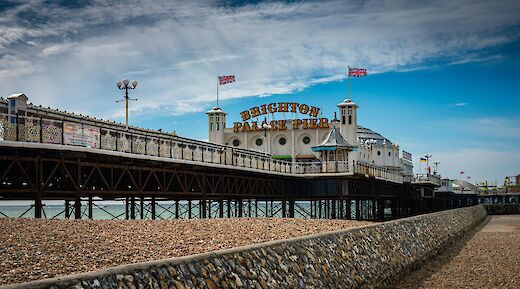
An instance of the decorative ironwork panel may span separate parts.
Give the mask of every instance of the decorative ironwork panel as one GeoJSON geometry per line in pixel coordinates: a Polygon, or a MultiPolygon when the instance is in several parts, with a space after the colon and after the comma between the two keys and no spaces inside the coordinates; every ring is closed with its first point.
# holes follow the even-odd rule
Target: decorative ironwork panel
{"type": "Polygon", "coordinates": [[[117,141],[117,150],[123,152],[129,152],[130,150],[130,142],[126,134],[120,134],[120,135],[117,141]]]}
{"type": "Polygon", "coordinates": [[[170,157],[171,143],[172,142],[161,140],[160,145],[160,152],[159,152],[161,157],[170,157]]]}
{"type": "Polygon", "coordinates": [[[201,148],[198,147],[193,150],[194,156],[194,160],[197,161],[202,161],[202,152],[201,148]]]}
{"type": "Polygon", "coordinates": [[[132,140],[132,152],[136,154],[144,154],[145,152],[145,142],[143,138],[139,137],[134,137],[132,140]]]}
{"type": "Polygon", "coordinates": [[[38,120],[30,119],[26,119],[25,124],[24,135],[25,133],[24,138],[21,138],[21,135],[20,137],[21,139],[25,139],[25,141],[32,142],[40,142],[40,127],[39,122],[38,120]]]}
{"type": "Polygon", "coordinates": [[[111,134],[110,131],[105,131],[106,133],[101,135],[101,148],[108,150],[112,150],[113,151],[117,149],[116,146],[116,137],[111,134]]]}
{"type": "Polygon", "coordinates": [[[150,139],[146,140],[146,154],[149,155],[154,156],[158,156],[158,140],[156,139],[150,139]]]}
{"type": "Polygon", "coordinates": [[[178,144],[173,143],[173,147],[172,149],[173,153],[172,157],[178,159],[182,159],[182,148],[178,146],[178,144]]]}
{"type": "Polygon", "coordinates": [[[62,138],[63,134],[62,121],[42,120],[41,124],[42,126],[42,143],[62,144],[63,142],[62,138]]]}

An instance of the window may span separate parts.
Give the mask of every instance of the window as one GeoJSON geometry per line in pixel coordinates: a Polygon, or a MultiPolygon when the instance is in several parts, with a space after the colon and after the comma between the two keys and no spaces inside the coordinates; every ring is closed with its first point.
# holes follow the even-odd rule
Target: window
{"type": "Polygon", "coordinates": [[[377,151],[377,155],[380,156],[381,154],[381,152],[379,151],[377,151]]]}
{"type": "Polygon", "coordinates": [[[263,144],[263,140],[261,138],[257,138],[255,142],[257,146],[261,146],[263,144]]]}
{"type": "Polygon", "coordinates": [[[348,117],[348,121],[349,125],[352,124],[352,115],[349,115],[348,117]]]}
{"type": "Polygon", "coordinates": [[[282,146],[286,144],[286,138],[282,137],[279,139],[279,144],[282,145],[282,146]]]}
{"type": "Polygon", "coordinates": [[[345,115],[342,115],[342,124],[345,124],[345,115]]]}
{"type": "Polygon", "coordinates": [[[388,156],[390,157],[391,156],[391,152],[388,152],[388,156]]]}
{"type": "Polygon", "coordinates": [[[216,125],[216,130],[219,130],[219,122],[217,122],[216,125]]]}
{"type": "Polygon", "coordinates": [[[234,139],[232,143],[234,145],[232,146],[238,147],[240,145],[240,141],[238,139],[234,139]]]}
{"type": "Polygon", "coordinates": [[[210,122],[210,131],[214,130],[213,129],[213,122],[210,122]]]}
{"type": "Polygon", "coordinates": [[[305,136],[302,141],[303,141],[304,144],[309,144],[311,140],[308,136],[305,136]]]}

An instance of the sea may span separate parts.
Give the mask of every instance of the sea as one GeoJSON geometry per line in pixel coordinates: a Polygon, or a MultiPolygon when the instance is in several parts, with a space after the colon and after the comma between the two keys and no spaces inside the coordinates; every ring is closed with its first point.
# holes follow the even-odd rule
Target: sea
{"type": "MultiPolygon", "coordinates": [[[[126,218],[125,210],[126,206],[123,200],[119,201],[94,201],[94,205],[92,211],[93,219],[100,220],[122,220],[126,218]]],[[[31,201],[0,201],[0,218],[34,218],[35,210],[31,201]]],[[[42,217],[48,219],[65,219],[65,206],[63,201],[44,201],[43,206],[42,217]]],[[[171,201],[156,202],[156,219],[175,219],[175,202],[171,201]]],[[[307,202],[297,202],[295,209],[295,218],[302,218],[308,217],[308,212],[311,205],[307,202]]],[[[188,212],[188,207],[189,203],[186,201],[179,201],[179,218],[186,219],[189,217],[188,212]]],[[[265,216],[266,206],[270,212],[272,203],[258,202],[258,216],[265,216]]],[[[143,212],[144,219],[151,219],[151,206],[149,202],[145,202],[143,212]]],[[[192,209],[191,218],[195,219],[199,217],[198,203],[195,201],[191,203],[192,209]]],[[[273,210],[275,214],[269,217],[281,217],[280,202],[274,204],[273,210]]],[[[88,211],[87,202],[82,201],[82,219],[88,219],[88,211]]],[[[135,210],[136,219],[140,219],[140,203],[136,201],[135,210]]],[[[218,203],[213,203],[212,217],[218,217],[218,203]]],[[[248,204],[244,202],[243,217],[248,217],[248,204]]],[[[71,218],[74,216],[73,209],[73,202],[70,202],[71,218]]],[[[252,204],[251,217],[255,217],[254,208],[252,204]]],[[[232,212],[232,216],[236,216],[235,212],[232,212]]]]}

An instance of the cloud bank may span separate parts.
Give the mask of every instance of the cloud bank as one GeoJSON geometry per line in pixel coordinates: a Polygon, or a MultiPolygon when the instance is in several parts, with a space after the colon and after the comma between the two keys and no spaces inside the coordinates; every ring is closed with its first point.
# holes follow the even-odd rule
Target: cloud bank
{"type": "Polygon", "coordinates": [[[119,94],[114,85],[116,80],[126,77],[140,80],[139,88],[133,92],[140,100],[132,113],[169,115],[200,111],[211,105],[215,97],[216,75],[235,74],[238,80],[235,84],[222,87],[220,97],[226,99],[296,92],[314,84],[343,79],[347,65],[368,67],[371,73],[424,69],[433,61],[455,64],[496,59],[497,55],[487,55],[490,48],[517,40],[519,35],[515,29],[520,23],[518,1],[336,1],[270,2],[238,5],[209,1],[63,1],[67,5],[51,4],[47,1],[25,1],[0,7],[0,91],[3,96],[24,90],[35,103],[106,117],[118,116],[119,106],[105,104],[116,100],[119,94]]]}

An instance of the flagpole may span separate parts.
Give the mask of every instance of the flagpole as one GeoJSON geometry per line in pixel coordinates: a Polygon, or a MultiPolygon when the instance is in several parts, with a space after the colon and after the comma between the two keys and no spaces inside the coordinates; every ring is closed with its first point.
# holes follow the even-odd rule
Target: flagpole
{"type": "Polygon", "coordinates": [[[350,68],[348,65],[347,77],[348,75],[348,92],[347,99],[350,99],[350,68]]]}
{"type": "Polygon", "coordinates": [[[217,76],[217,96],[216,103],[216,107],[218,107],[219,103],[219,76],[217,76]]]}

